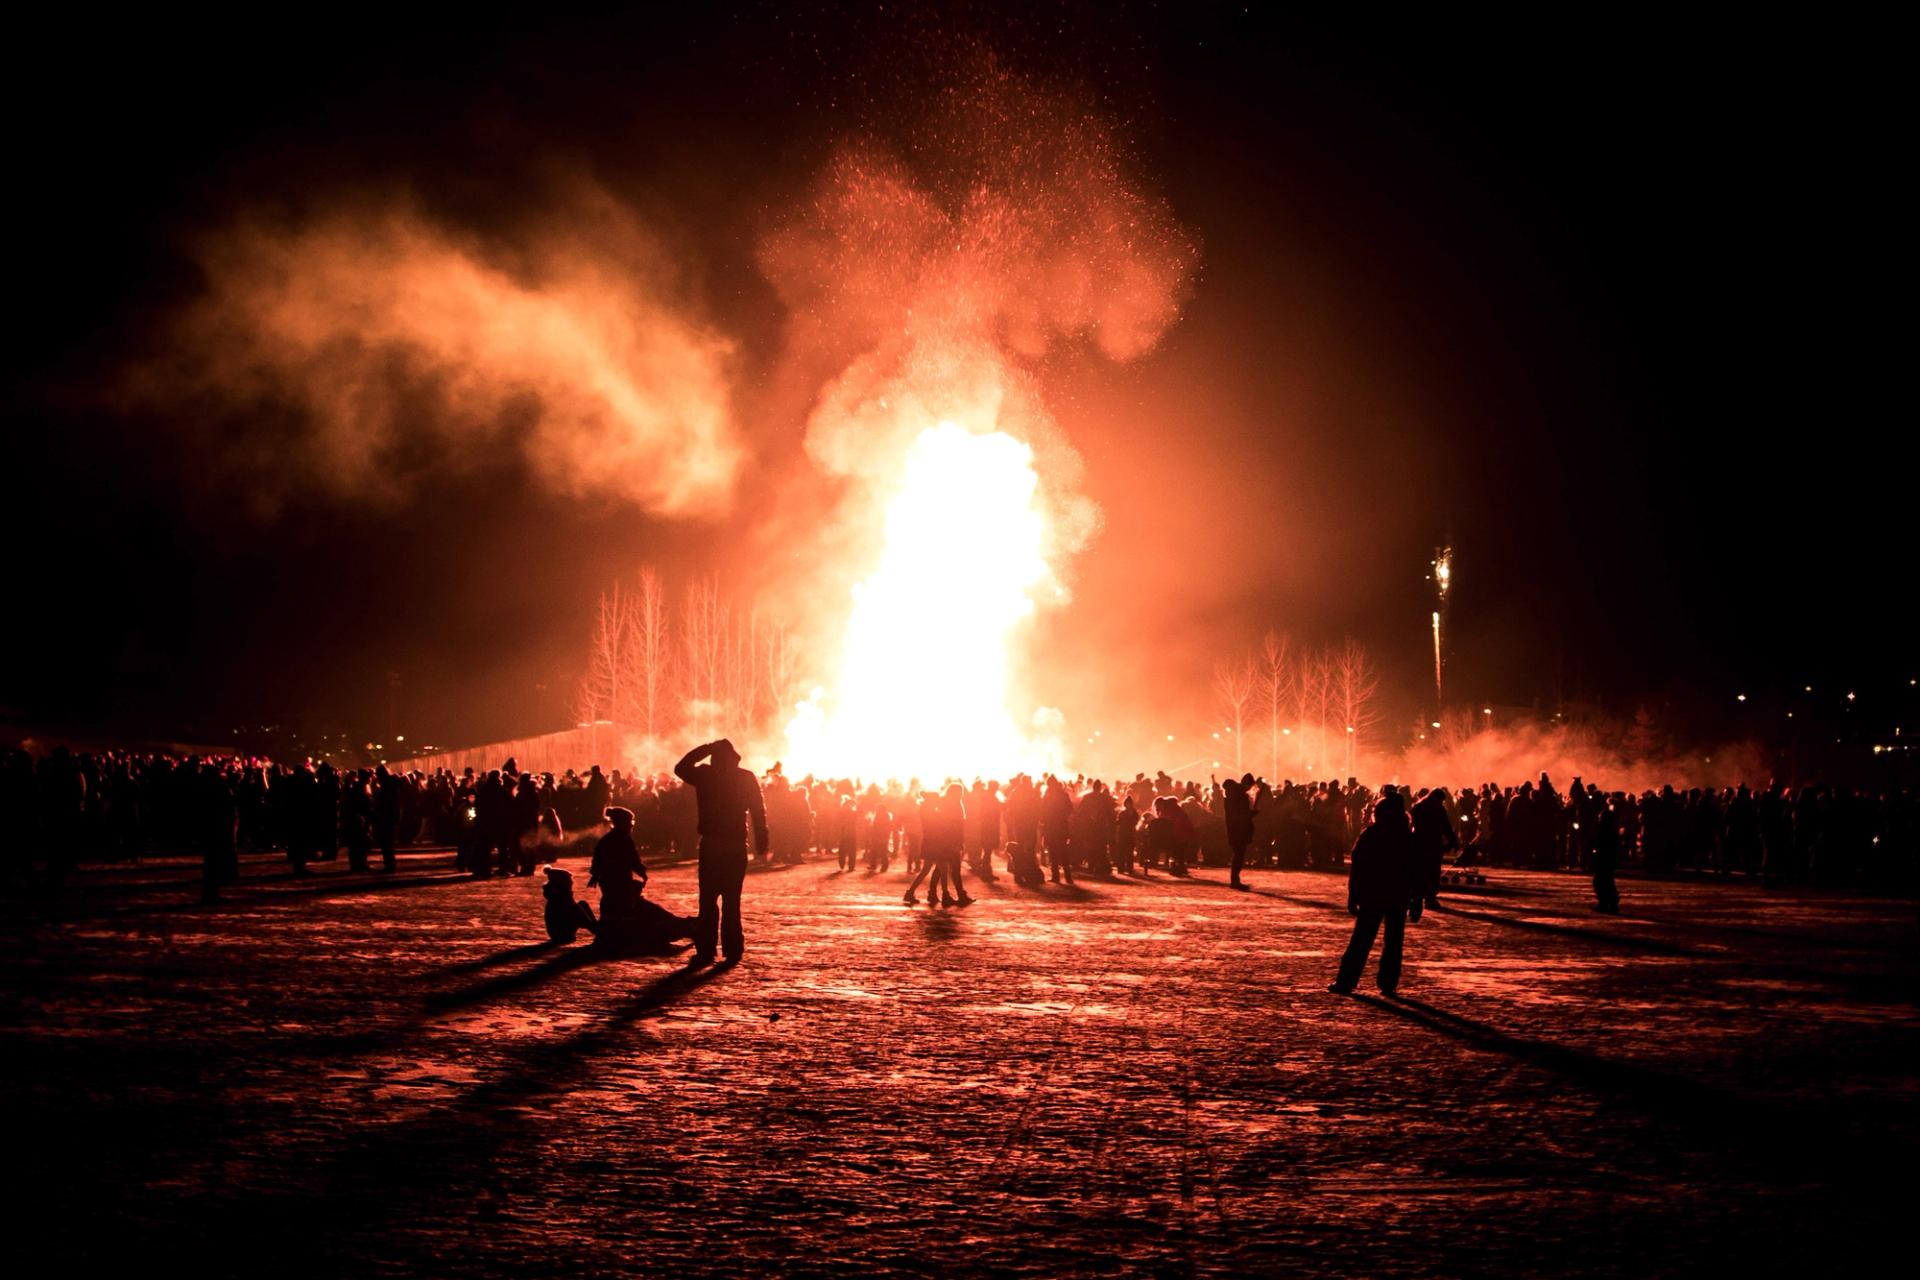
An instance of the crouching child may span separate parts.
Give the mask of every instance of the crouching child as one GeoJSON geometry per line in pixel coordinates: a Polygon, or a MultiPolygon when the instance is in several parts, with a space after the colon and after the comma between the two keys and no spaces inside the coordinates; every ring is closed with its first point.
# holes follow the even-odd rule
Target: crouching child
{"type": "Polygon", "coordinates": [[[548,865],[545,869],[546,880],[543,890],[545,924],[549,939],[557,943],[572,943],[583,928],[591,933],[596,931],[596,924],[591,907],[585,901],[575,900],[572,874],[558,866],[548,865]]]}

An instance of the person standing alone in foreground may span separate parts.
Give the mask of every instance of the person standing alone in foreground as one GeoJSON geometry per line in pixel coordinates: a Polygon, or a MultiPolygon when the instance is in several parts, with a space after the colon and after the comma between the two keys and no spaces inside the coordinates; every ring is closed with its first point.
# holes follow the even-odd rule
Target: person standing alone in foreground
{"type": "Polygon", "coordinates": [[[717,936],[729,965],[742,959],[744,944],[740,900],[748,860],[747,829],[751,825],[755,853],[764,855],[770,846],[762,794],[756,776],[741,766],[739,753],[726,738],[691,749],[674,767],[675,775],[694,789],[697,797],[699,844],[698,880],[699,912],[694,935],[695,953],[689,967],[701,967],[714,962],[717,936]]]}
{"type": "Polygon", "coordinates": [[[1386,933],[1376,978],[1381,992],[1390,996],[1395,993],[1400,976],[1405,925],[1410,903],[1418,900],[1419,883],[1413,835],[1401,795],[1390,787],[1374,807],[1371,824],[1360,834],[1350,857],[1348,912],[1357,918],[1336,979],[1327,989],[1335,994],[1351,994],[1357,985],[1376,936],[1384,923],[1386,933]]]}

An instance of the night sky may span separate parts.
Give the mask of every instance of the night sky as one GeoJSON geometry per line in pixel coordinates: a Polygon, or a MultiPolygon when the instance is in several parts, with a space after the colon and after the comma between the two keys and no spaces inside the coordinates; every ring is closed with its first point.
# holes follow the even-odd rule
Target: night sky
{"type": "MultiPolygon", "coordinates": [[[[1010,68],[1093,97],[1131,149],[1130,166],[1200,243],[1200,271],[1181,318],[1153,353],[1124,367],[1066,352],[1037,371],[1106,517],[1102,535],[1074,566],[1076,601],[1039,638],[1055,656],[1097,647],[1106,661],[1063,700],[1085,708],[1204,678],[1205,662],[1275,624],[1313,642],[1350,634],[1370,645],[1408,701],[1426,687],[1426,560],[1443,540],[1457,548],[1453,682],[1466,698],[1511,704],[1576,696],[1617,707],[1829,684],[1905,686],[1913,433],[1893,388],[1892,79],[1873,32],[1751,28],[1604,12],[1566,28],[1366,12],[1342,23],[1237,5],[1031,5],[902,17],[897,6],[772,5],[604,17],[553,7],[490,25],[466,10],[327,7],[272,29],[175,15],[102,20],[76,11],[19,20],[7,103],[11,129],[8,545],[16,584],[0,679],[0,721],[57,730],[204,737],[260,720],[379,727],[393,670],[416,735],[469,741],[548,726],[563,717],[595,592],[641,561],[745,577],[743,520],[677,522],[538,491],[513,460],[434,471],[399,504],[304,496],[265,511],[214,458],[205,428],[113,396],[123,371],[165,344],[170,318],[203,286],[186,244],[243,208],[298,212],[361,191],[404,190],[450,223],[507,235],[563,174],[586,172],[641,211],[738,349],[742,386],[771,369],[783,319],[753,246],[840,138],[904,117],[950,47],[989,48],[1010,68]]],[[[775,506],[798,453],[799,420],[745,391],[745,510],[775,506]]]]}

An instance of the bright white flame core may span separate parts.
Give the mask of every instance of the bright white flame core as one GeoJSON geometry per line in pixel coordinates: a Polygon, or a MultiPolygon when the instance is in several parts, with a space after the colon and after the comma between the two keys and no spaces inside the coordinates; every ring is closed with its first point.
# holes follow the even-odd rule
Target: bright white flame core
{"type": "Polygon", "coordinates": [[[887,505],[880,562],[855,588],[835,682],[830,691],[816,690],[787,727],[789,773],[882,778],[1006,777],[1017,771],[1049,767],[1048,752],[1025,731],[1012,706],[1012,648],[1019,625],[1033,613],[1036,593],[1059,590],[1046,559],[1047,530],[1030,446],[1000,431],[976,432],[946,420],[922,432],[906,454],[898,487],[887,505]]]}

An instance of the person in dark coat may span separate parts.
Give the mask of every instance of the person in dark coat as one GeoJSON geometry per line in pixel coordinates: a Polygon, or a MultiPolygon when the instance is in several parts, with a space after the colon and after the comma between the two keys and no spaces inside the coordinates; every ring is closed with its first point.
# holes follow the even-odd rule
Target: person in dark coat
{"type": "Polygon", "coordinates": [[[573,943],[582,927],[598,932],[589,904],[574,898],[572,873],[553,865],[544,868],[547,879],[543,887],[543,917],[549,940],[562,944],[573,943]]]}
{"type": "Polygon", "coordinates": [[[373,800],[373,823],[374,839],[381,852],[383,872],[391,872],[396,869],[397,861],[395,847],[402,816],[402,796],[400,779],[389,772],[383,763],[376,769],[373,800]]]}
{"type": "Polygon", "coordinates": [[[1416,869],[1419,876],[1416,896],[1427,909],[1438,909],[1438,892],[1446,855],[1459,850],[1460,844],[1446,806],[1448,798],[1445,788],[1436,788],[1415,802],[1411,815],[1417,856],[1416,869]]]}
{"type": "Polygon", "coordinates": [[[929,874],[928,905],[969,905],[973,900],[961,883],[961,865],[966,825],[963,789],[957,782],[949,785],[944,795],[932,792],[924,792],[918,807],[922,825],[923,862],[902,900],[908,905],[916,904],[915,890],[929,874]]]}
{"type": "Polygon", "coordinates": [[[1126,794],[1116,818],[1116,826],[1114,838],[1115,862],[1121,872],[1130,876],[1134,873],[1134,856],[1139,834],[1140,813],[1135,803],[1134,794],[1130,789],[1126,794]]]}
{"type": "Polygon", "coordinates": [[[350,771],[341,782],[339,816],[339,832],[348,852],[350,870],[357,872],[367,872],[372,844],[372,825],[373,809],[366,771],[350,771]]]}
{"type": "Polygon", "coordinates": [[[202,839],[204,843],[202,901],[209,903],[220,901],[220,889],[237,882],[239,870],[237,839],[238,812],[232,792],[216,764],[207,761],[200,769],[202,839]]]}
{"type": "Polygon", "coordinates": [[[1060,883],[1064,874],[1065,884],[1075,884],[1070,848],[1074,802],[1065,784],[1049,773],[1040,802],[1040,829],[1052,883],[1060,883]]]}
{"type": "Polygon", "coordinates": [[[592,815],[603,813],[611,801],[611,784],[598,764],[593,764],[590,769],[584,788],[584,802],[586,810],[586,821],[592,821],[592,815]]]}
{"type": "Polygon", "coordinates": [[[755,774],[741,767],[739,754],[727,738],[693,748],[675,764],[674,771],[697,795],[699,822],[699,917],[694,939],[696,953],[689,965],[696,968],[713,962],[718,940],[729,963],[738,963],[745,948],[740,903],[747,863],[747,839],[750,824],[756,853],[764,855],[770,846],[762,792],[755,774]]]}
{"type": "Polygon", "coordinates": [[[606,923],[632,917],[634,901],[640,896],[648,875],[633,838],[633,814],[629,809],[614,807],[605,811],[611,828],[596,844],[590,865],[589,888],[598,887],[601,893],[600,921],[606,923]]]}
{"type": "Polygon", "coordinates": [[[610,807],[605,814],[612,828],[597,842],[590,866],[589,886],[601,890],[601,913],[597,922],[587,917],[588,926],[596,931],[599,945],[629,949],[666,950],[672,942],[693,937],[695,921],[668,911],[643,897],[648,874],[633,838],[634,814],[624,807],[610,807]]]}
{"type": "Polygon", "coordinates": [[[1615,877],[1620,851],[1620,839],[1617,813],[1610,804],[1601,809],[1593,831],[1592,858],[1592,884],[1598,913],[1620,915],[1620,899],[1615,877]]]}
{"type": "Polygon", "coordinates": [[[1376,976],[1381,993],[1391,995],[1396,991],[1401,971],[1404,928],[1410,902],[1416,899],[1418,873],[1414,840],[1400,793],[1388,788],[1374,807],[1371,824],[1360,833],[1350,856],[1348,911],[1357,918],[1335,981],[1327,989],[1335,994],[1351,994],[1359,981],[1375,939],[1385,924],[1385,939],[1376,976]]]}
{"type": "Polygon", "coordinates": [[[539,777],[530,771],[519,776],[509,803],[511,851],[503,850],[503,861],[506,865],[505,875],[532,876],[536,865],[535,849],[543,808],[539,777]]]}
{"type": "Polygon", "coordinates": [[[1255,779],[1249,772],[1241,780],[1230,779],[1222,786],[1224,823],[1231,860],[1230,884],[1233,888],[1244,890],[1249,887],[1242,881],[1242,871],[1254,833],[1254,819],[1257,813],[1252,801],[1252,791],[1255,779]]]}

